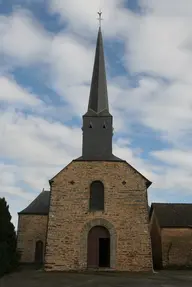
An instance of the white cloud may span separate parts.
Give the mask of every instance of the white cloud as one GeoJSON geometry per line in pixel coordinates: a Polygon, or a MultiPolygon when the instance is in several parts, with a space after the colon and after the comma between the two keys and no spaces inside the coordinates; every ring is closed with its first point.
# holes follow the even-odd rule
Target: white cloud
{"type": "Polygon", "coordinates": [[[19,113],[13,112],[5,112],[0,115],[0,132],[2,136],[2,139],[0,143],[0,155],[5,156],[9,158],[16,159],[29,164],[55,164],[53,163],[61,164],[66,163],[66,159],[69,159],[76,154],[77,154],[81,143],[80,138],[81,130],[76,128],[71,128],[56,122],[49,122],[41,118],[30,116],[26,116],[21,113],[19,113]],[[67,139],[71,139],[69,144],[67,139]],[[14,150],[13,147],[13,142],[14,144],[14,150]]]}
{"type": "Polygon", "coordinates": [[[51,43],[50,56],[47,60],[51,66],[51,80],[55,83],[55,87],[57,90],[61,89],[65,90],[67,86],[68,87],[92,80],[91,79],[92,65],[94,55],[93,52],[93,48],[88,41],[84,41],[78,37],[73,36],[62,33],[56,35],[51,43]]]}
{"type": "Polygon", "coordinates": [[[33,106],[40,105],[42,102],[38,99],[36,95],[34,95],[25,89],[19,86],[14,79],[8,78],[4,76],[0,77],[0,88],[1,86],[0,93],[0,101],[5,101],[5,102],[14,104],[18,103],[26,105],[33,106]]]}
{"type": "Polygon", "coordinates": [[[147,72],[151,74],[155,74],[169,79],[180,80],[180,79],[192,81],[191,65],[192,59],[192,54],[187,51],[187,44],[192,38],[192,31],[190,27],[192,22],[185,19],[159,17],[152,14],[151,15],[138,18],[135,26],[131,33],[128,34],[127,47],[128,52],[127,55],[127,66],[134,72],[147,72]]]}
{"type": "Polygon", "coordinates": [[[185,150],[187,151],[172,149],[166,149],[168,150],[155,151],[151,152],[151,155],[163,162],[169,164],[178,168],[179,167],[183,169],[184,170],[188,170],[188,171],[192,170],[192,161],[191,163],[192,151],[190,150],[185,150]]]}
{"type": "Polygon", "coordinates": [[[2,54],[14,58],[11,60],[24,64],[31,64],[44,58],[47,51],[47,45],[49,44],[50,38],[49,33],[44,30],[37,21],[35,21],[32,15],[29,11],[25,10],[16,10],[14,13],[8,16],[0,16],[0,36],[1,40],[0,47],[0,54],[2,54]]]}
{"type": "Polygon", "coordinates": [[[169,142],[178,148],[184,148],[190,145],[191,142],[189,137],[192,129],[191,122],[191,106],[192,75],[191,71],[192,55],[190,46],[187,44],[192,42],[191,18],[187,17],[188,11],[191,11],[191,2],[185,1],[185,5],[174,1],[165,1],[141,1],[141,4],[149,8],[148,14],[137,18],[133,30],[127,36],[127,51],[126,56],[127,60],[126,64],[127,69],[133,73],[138,73],[142,72],[147,73],[152,76],[159,76],[165,78],[165,82],[156,78],[154,79],[149,76],[142,79],[136,89],[129,89],[130,96],[129,103],[126,101],[126,109],[134,111],[140,122],[145,125],[160,133],[162,139],[169,142]]]}
{"type": "Polygon", "coordinates": [[[131,24],[129,20],[133,17],[133,13],[131,11],[124,9],[124,3],[127,1],[121,0],[96,0],[92,1],[86,0],[65,0],[65,3],[61,0],[50,0],[49,8],[50,12],[56,14],[60,16],[61,21],[67,22],[69,30],[81,34],[81,36],[85,37],[87,36],[92,37],[96,31],[98,26],[98,22],[96,19],[98,18],[97,11],[101,8],[103,12],[103,18],[102,25],[104,28],[104,33],[107,37],[121,35],[123,31],[126,33],[129,28],[131,24]]]}
{"type": "Polygon", "coordinates": [[[184,1],[176,0],[163,0],[159,1],[153,0],[140,0],[139,2],[144,11],[146,11],[151,12],[160,17],[183,17],[187,18],[191,16],[192,16],[192,2],[189,0],[182,0],[184,1]]]}

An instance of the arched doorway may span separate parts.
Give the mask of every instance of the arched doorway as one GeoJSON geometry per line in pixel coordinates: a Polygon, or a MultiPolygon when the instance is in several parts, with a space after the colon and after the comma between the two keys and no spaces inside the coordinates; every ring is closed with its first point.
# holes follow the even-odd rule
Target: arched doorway
{"type": "Polygon", "coordinates": [[[43,262],[43,242],[40,240],[36,242],[35,251],[35,263],[40,264],[44,263],[43,262]]]}
{"type": "Polygon", "coordinates": [[[87,267],[90,268],[106,267],[110,267],[110,236],[109,232],[106,227],[100,226],[96,226],[92,228],[91,229],[88,234],[87,253],[87,267]]]}

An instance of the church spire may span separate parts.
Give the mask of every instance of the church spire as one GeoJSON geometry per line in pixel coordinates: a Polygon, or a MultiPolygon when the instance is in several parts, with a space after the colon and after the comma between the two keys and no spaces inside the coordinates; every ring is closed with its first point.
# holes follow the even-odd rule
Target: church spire
{"type": "Polygon", "coordinates": [[[112,153],[112,147],[113,125],[113,118],[109,111],[108,100],[107,85],[105,67],[104,55],[103,42],[101,28],[101,12],[99,12],[99,19],[100,23],[99,28],[97,39],[95,57],[91,85],[89,98],[88,109],[86,113],[83,117],[83,138],[82,155],[81,160],[118,160],[112,153]]]}
{"type": "Polygon", "coordinates": [[[99,29],[97,39],[95,57],[91,85],[89,99],[88,108],[87,112],[83,116],[83,124],[82,128],[83,134],[82,141],[83,139],[82,148],[82,156],[75,160],[80,161],[123,161],[112,154],[112,148],[113,126],[113,118],[109,111],[108,100],[107,85],[105,68],[104,53],[103,42],[101,28],[101,19],[102,11],[98,12],[99,16],[99,29]]]}
{"type": "MultiPolygon", "coordinates": [[[[102,37],[101,26],[99,26],[99,30],[98,32],[96,48],[94,64],[90,91],[88,109],[87,113],[94,113],[98,115],[105,114],[105,115],[109,114],[108,98],[107,85],[105,66],[104,56],[103,41],[102,37]]],[[[101,21],[101,14],[99,14],[100,16],[99,20],[101,21]]]]}

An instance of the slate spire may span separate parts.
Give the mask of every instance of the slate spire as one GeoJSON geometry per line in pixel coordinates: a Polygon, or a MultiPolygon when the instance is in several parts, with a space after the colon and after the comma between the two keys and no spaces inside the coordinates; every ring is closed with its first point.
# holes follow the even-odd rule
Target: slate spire
{"type": "Polygon", "coordinates": [[[96,115],[105,114],[105,115],[109,114],[108,95],[107,88],[107,84],[105,67],[104,54],[103,42],[101,28],[100,26],[98,32],[96,48],[94,64],[92,76],[91,86],[90,91],[88,107],[88,112],[98,114],[96,115]]]}
{"type": "MultiPolygon", "coordinates": [[[[95,57],[91,85],[89,99],[88,108],[87,112],[83,116],[83,128],[82,126],[83,133],[82,156],[76,160],[90,161],[94,160],[103,161],[122,161],[122,160],[114,156],[112,152],[113,123],[113,118],[109,111],[107,85],[105,68],[104,53],[103,42],[101,28],[100,26],[99,29],[97,39],[95,57]]],[[[100,17],[99,19],[101,22],[101,13],[98,13],[100,17]]]]}

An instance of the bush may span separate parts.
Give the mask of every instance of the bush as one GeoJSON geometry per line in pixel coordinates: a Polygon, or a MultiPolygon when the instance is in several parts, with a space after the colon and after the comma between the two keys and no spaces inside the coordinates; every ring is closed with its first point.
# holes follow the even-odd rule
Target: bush
{"type": "Polygon", "coordinates": [[[19,255],[16,248],[17,241],[16,234],[14,226],[11,222],[11,216],[9,211],[9,207],[6,202],[5,198],[0,198],[0,276],[4,275],[6,273],[13,271],[18,265],[19,259],[19,255]]]}

